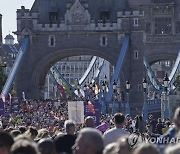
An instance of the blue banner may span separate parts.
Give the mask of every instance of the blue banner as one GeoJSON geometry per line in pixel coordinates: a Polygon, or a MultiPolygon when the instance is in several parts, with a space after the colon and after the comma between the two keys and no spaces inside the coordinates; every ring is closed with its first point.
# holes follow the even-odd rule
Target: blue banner
{"type": "Polygon", "coordinates": [[[84,112],[85,116],[89,116],[93,117],[95,122],[95,126],[101,125],[100,124],[100,118],[101,108],[101,104],[97,102],[90,102],[93,104],[94,112],[92,110],[89,106],[88,102],[85,102],[84,105],[85,109],[84,110],[85,114],[84,112]]]}
{"type": "Polygon", "coordinates": [[[0,101],[0,115],[4,115],[4,103],[0,101]]]}

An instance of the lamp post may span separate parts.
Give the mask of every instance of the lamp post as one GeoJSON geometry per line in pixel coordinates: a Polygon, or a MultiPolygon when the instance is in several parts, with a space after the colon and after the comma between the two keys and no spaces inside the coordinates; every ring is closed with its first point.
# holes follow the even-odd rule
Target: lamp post
{"type": "Polygon", "coordinates": [[[116,98],[117,88],[117,84],[114,80],[113,85],[113,101],[112,112],[113,116],[116,112],[117,107],[116,104],[116,98]]]}
{"type": "Polygon", "coordinates": [[[96,98],[95,90],[96,86],[95,82],[92,86],[92,97],[94,101],[96,98]]]}
{"type": "Polygon", "coordinates": [[[85,96],[84,99],[86,102],[87,97],[86,99],[87,95],[87,88],[86,81],[83,87],[84,92],[85,96]]]}
{"type": "Polygon", "coordinates": [[[148,85],[147,82],[146,78],[144,78],[143,81],[142,85],[143,84],[144,93],[143,91],[144,97],[144,102],[142,111],[143,115],[143,119],[146,120],[148,119],[148,115],[147,102],[147,93],[146,95],[147,85],[148,85]]]}
{"type": "Polygon", "coordinates": [[[101,110],[102,114],[105,114],[106,113],[106,109],[105,98],[105,92],[106,86],[104,81],[101,81],[101,94],[100,92],[101,96],[99,97],[101,105],[101,110]]]}
{"type": "Polygon", "coordinates": [[[168,103],[167,95],[168,89],[168,84],[169,80],[167,74],[166,74],[163,80],[164,85],[165,99],[164,98],[165,103],[164,110],[163,109],[164,115],[163,119],[164,117],[164,121],[166,118],[169,118],[169,114],[168,103]]]}
{"type": "Polygon", "coordinates": [[[129,98],[130,82],[128,81],[126,81],[126,87],[127,101],[126,106],[125,113],[130,115],[130,111],[129,98]]]}

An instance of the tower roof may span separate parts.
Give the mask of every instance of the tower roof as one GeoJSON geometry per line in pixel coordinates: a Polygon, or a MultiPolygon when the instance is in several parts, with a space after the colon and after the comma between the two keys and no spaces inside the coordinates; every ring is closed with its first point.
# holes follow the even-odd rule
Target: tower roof
{"type": "Polygon", "coordinates": [[[12,35],[8,34],[9,35],[6,35],[5,39],[10,39],[14,40],[14,37],[12,35]]]}
{"type": "MultiPolygon", "coordinates": [[[[88,11],[90,14],[91,18],[98,20],[100,19],[100,12],[104,12],[102,11],[109,12],[110,14],[110,20],[113,20],[117,18],[117,12],[120,11],[127,10],[129,9],[129,5],[128,0],[87,0],[79,0],[79,1],[85,9],[88,9],[88,11]]],[[[49,21],[49,13],[52,12],[57,12],[58,17],[58,20],[64,19],[64,16],[68,9],[69,9],[68,6],[72,6],[75,2],[77,0],[56,0],[52,1],[48,0],[35,0],[35,1],[31,9],[32,10],[37,10],[39,14],[39,22],[41,22],[45,23],[49,21]]]]}

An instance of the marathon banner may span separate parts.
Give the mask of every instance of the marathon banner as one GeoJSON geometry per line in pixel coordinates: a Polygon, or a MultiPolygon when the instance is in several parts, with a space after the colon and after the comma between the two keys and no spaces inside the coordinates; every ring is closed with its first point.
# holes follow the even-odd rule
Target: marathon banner
{"type": "Polygon", "coordinates": [[[95,122],[95,126],[101,125],[100,124],[100,118],[101,108],[101,104],[97,102],[91,102],[87,101],[89,102],[84,102],[84,112],[85,116],[89,116],[93,117],[95,122]]]}
{"type": "Polygon", "coordinates": [[[72,101],[68,102],[68,116],[69,120],[72,120],[76,122],[77,123],[84,123],[84,105],[83,101],[72,101]]]}
{"type": "Polygon", "coordinates": [[[4,103],[0,101],[0,115],[4,115],[4,103]]]}

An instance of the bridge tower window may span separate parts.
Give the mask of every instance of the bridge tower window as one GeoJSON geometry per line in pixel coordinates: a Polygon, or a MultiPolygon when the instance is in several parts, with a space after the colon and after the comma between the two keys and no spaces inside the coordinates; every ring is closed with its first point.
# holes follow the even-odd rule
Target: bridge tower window
{"type": "Polygon", "coordinates": [[[134,27],[138,27],[139,23],[139,22],[138,18],[134,18],[133,21],[133,25],[134,27]]]}
{"type": "Polygon", "coordinates": [[[170,67],[170,63],[171,65],[170,61],[165,61],[165,65],[166,67],[170,67]]]}
{"type": "Polygon", "coordinates": [[[55,40],[56,42],[55,37],[54,35],[50,35],[48,41],[49,48],[50,47],[55,47],[55,40]]]}
{"type": "Polygon", "coordinates": [[[177,21],[176,24],[176,33],[180,33],[180,21],[177,21]]]}
{"type": "Polygon", "coordinates": [[[172,21],[171,17],[156,17],[155,20],[155,34],[162,34],[160,35],[167,34],[171,34],[172,30],[171,31],[172,27],[172,21]]]}
{"type": "Polygon", "coordinates": [[[109,11],[101,11],[100,14],[100,19],[104,22],[102,23],[106,23],[106,21],[110,19],[110,15],[109,11]]]}
{"type": "Polygon", "coordinates": [[[134,59],[139,59],[139,54],[138,50],[134,50],[134,59]]]}
{"type": "Polygon", "coordinates": [[[100,39],[100,45],[103,46],[107,46],[107,36],[106,35],[102,35],[100,39]]]}
{"type": "Polygon", "coordinates": [[[50,23],[52,23],[57,22],[58,18],[58,13],[56,12],[49,12],[49,19],[50,23]]]}
{"type": "Polygon", "coordinates": [[[142,91],[142,84],[138,84],[138,91],[142,91]]]}
{"type": "Polygon", "coordinates": [[[147,34],[151,34],[151,24],[152,23],[148,22],[146,24],[146,32],[147,34]]]}

